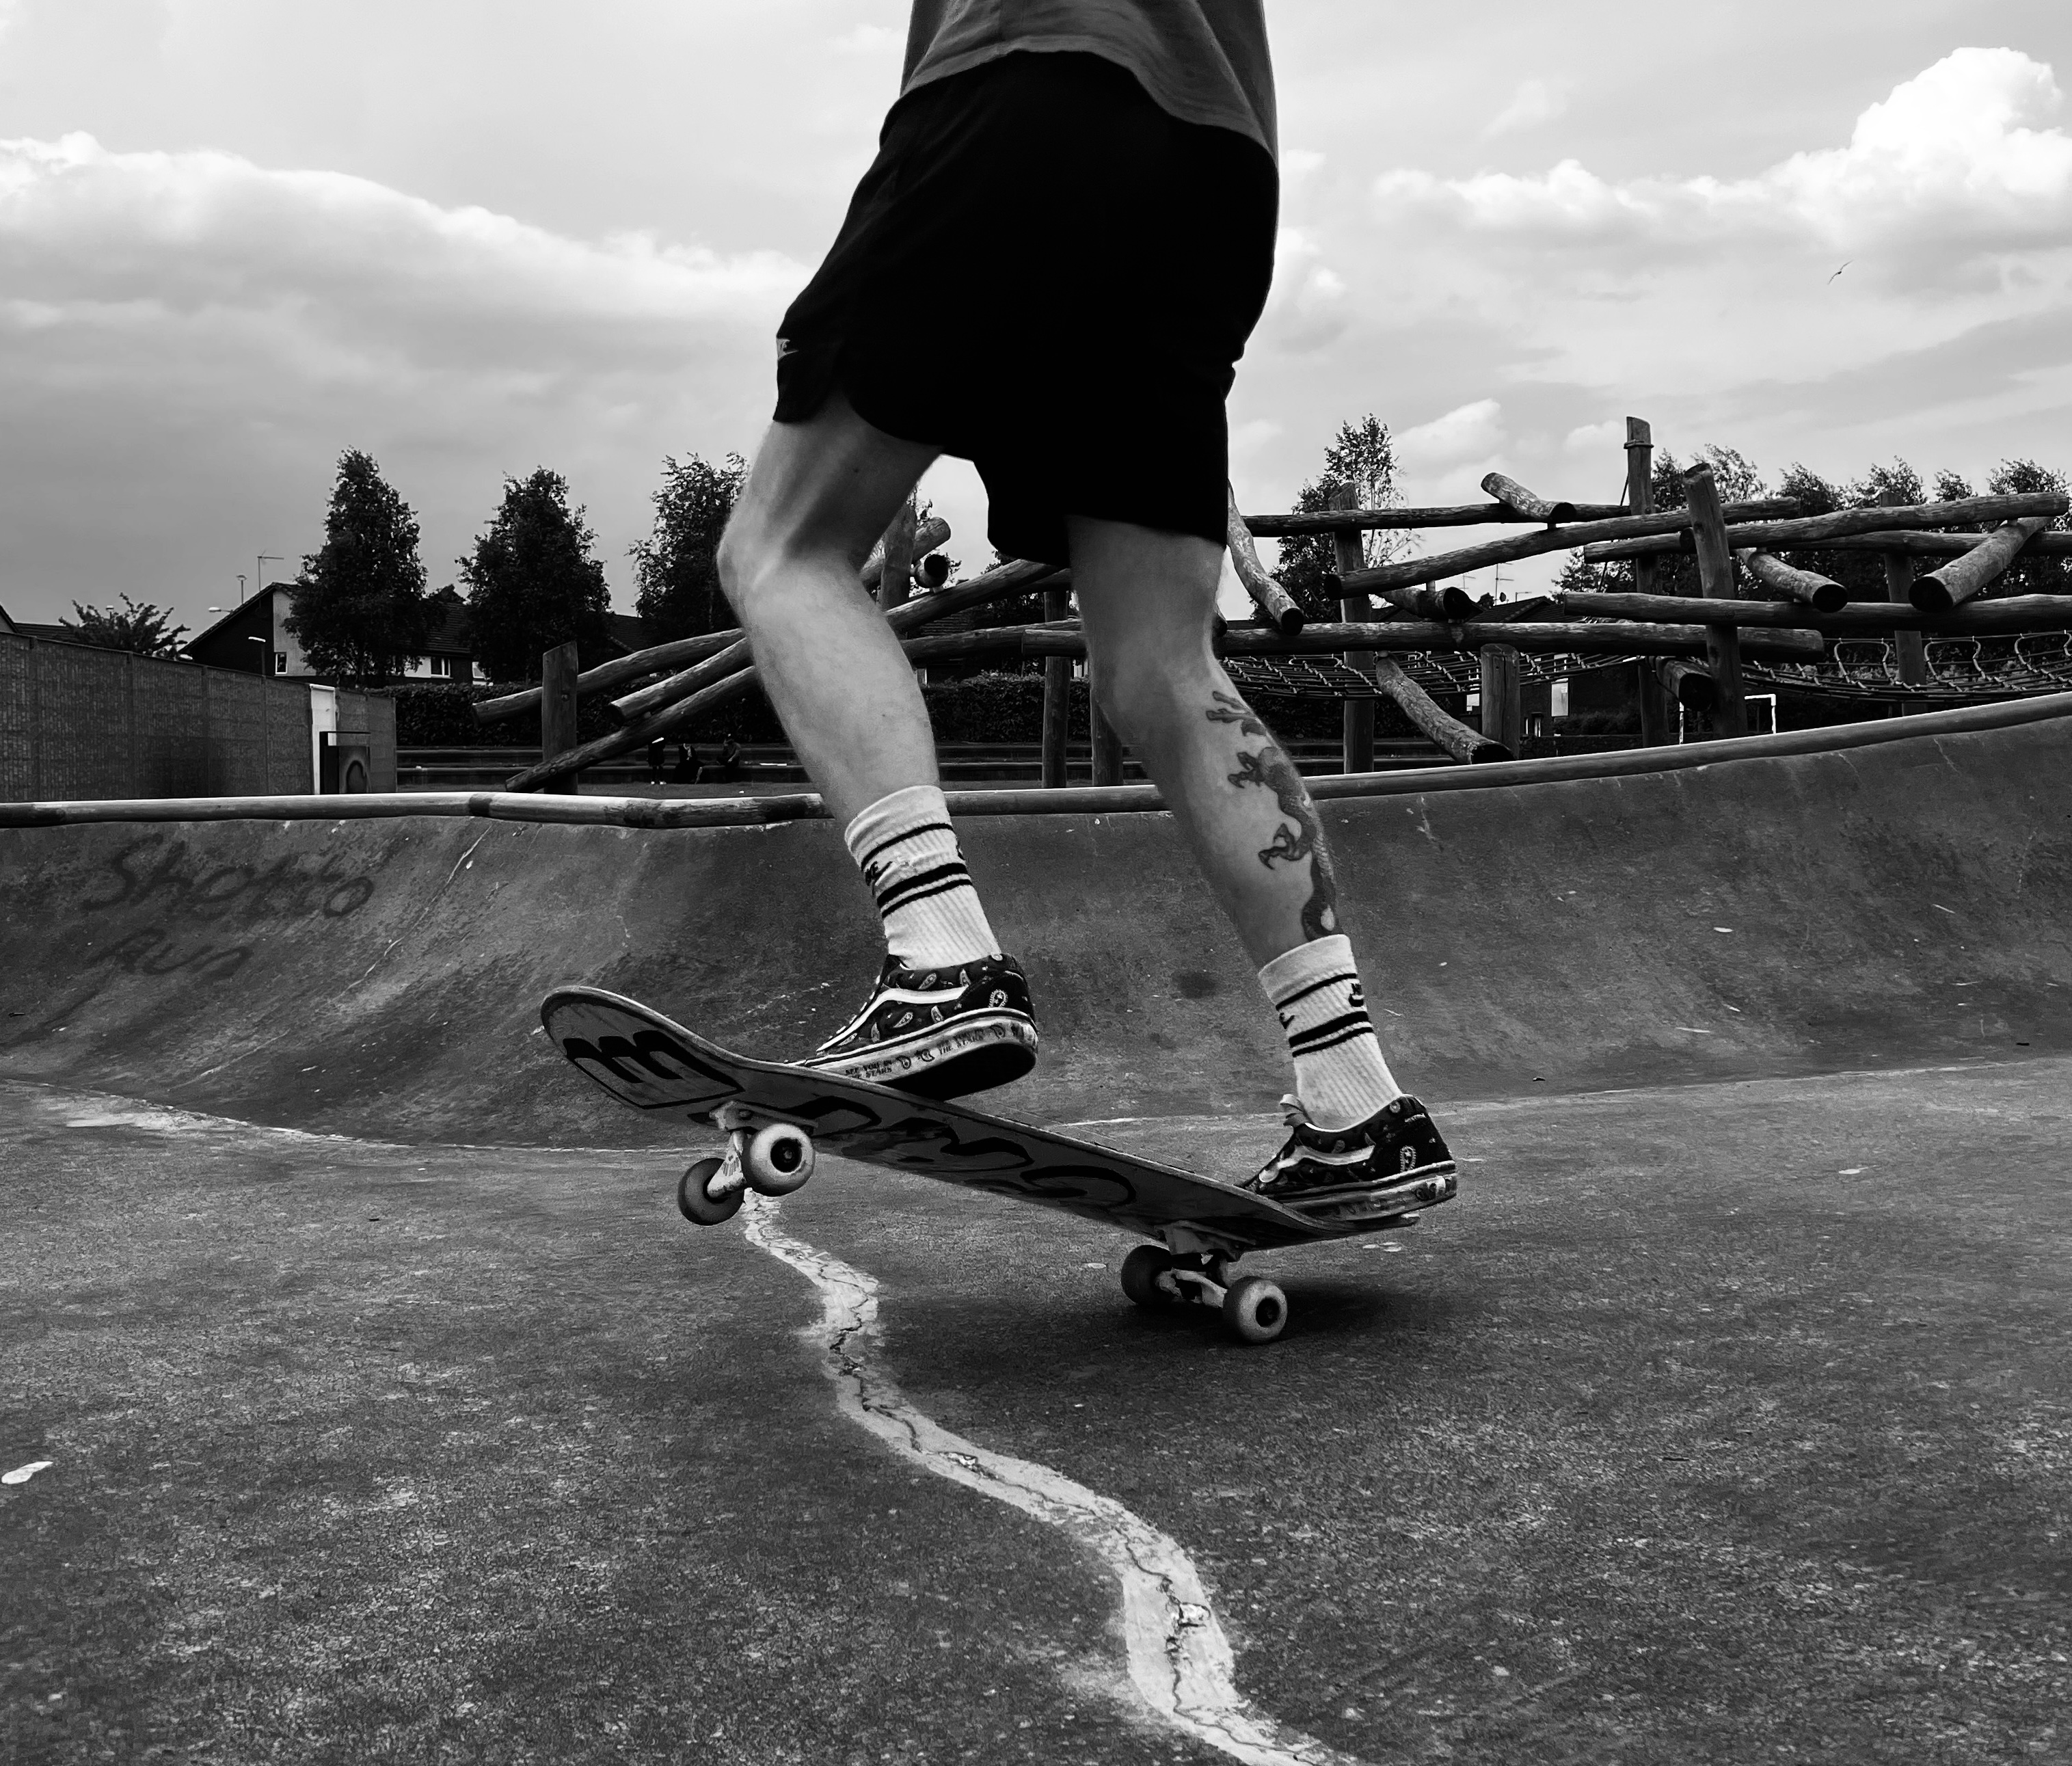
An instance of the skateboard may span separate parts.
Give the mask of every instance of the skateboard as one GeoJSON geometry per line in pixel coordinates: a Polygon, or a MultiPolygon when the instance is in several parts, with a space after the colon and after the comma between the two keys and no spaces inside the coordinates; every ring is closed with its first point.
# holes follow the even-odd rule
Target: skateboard
{"type": "Polygon", "coordinates": [[[1231,1184],[1067,1134],[816,1069],[752,1059],[722,1048],[635,1001],[598,989],[571,986],[551,993],[541,1004],[542,1023],[569,1060],[615,1097],[651,1116],[717,1126],[728,1135],[726,1154],[693,1162],[678,1184],[679,1209],[693,1225],[716,1225],[734,1216],[750,1189],[775,1197],[793,1192],[812,1175],[817,1151],[1065,1212],[1145,1237],[1123,1261],[1120,1284],[1129,1299],[1146,1308],[1186,1303],[1217,1311],[1242,1340],[1262,1344],[1280,1336],[1288,1317],[1286,1295],[1269,1279],[1233,1273],[1244,1253],[1400,1229],[1415,1223],[1420,1208],[1451,1199],[1458,1179],[1448,1173],[1386,1198],[1349,1198],[1331,1213],[1301,1213],[1231,1184]]]}

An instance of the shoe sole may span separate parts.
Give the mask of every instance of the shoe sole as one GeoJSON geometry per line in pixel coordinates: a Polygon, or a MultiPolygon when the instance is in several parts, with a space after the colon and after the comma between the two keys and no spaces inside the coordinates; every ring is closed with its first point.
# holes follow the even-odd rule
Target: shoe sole
{"type": "Polygon", "coordinates": [[[806,1067],[935,1099],[956,1097],[1009,1084],[1030,1072],[1037,1060],[1038,1035],[1034,1023],[1025,1015],[1012,1012],[976,1012],[911,1037],[877,1044],[866,1051],[830,1060],[800,1063],[806,1067]]]}
{"type": "Polygon", "coordinates": [[[1275,1196],[1265,1192],[1265,1197],[1310,1219],[1337,1222],[1384,1217],[1445,1202],[1458,1192],[1457,1168],[1449,1163],[1445,1165],[1420,1168],[1383,1184],[1342,1186],[1330,1189],[1306,1191],[1293,1196],[1275,1196]]]}

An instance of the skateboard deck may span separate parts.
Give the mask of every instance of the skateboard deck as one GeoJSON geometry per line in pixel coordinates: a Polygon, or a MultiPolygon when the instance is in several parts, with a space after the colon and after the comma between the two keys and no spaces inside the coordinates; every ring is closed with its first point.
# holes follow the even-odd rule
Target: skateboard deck
{"type": "Polygon", "coordinates": [[[1342,1237],[1405,1224],[1402,1204],[1387,1214],[1318,1221],[1228,1184],[1059,1132],[1022,1124],[950,1101],[932,1100],[803,1068],[759,1060],[731,1052],[633,1000],[594,988],[572,987],[552,993],[542,1004],[542,1023],[569,1060],[612,1094],[642,1112],[688,1122],[706,1122],[722,1105],[738,1104],[800,1126],[825,1150],[840,1156],[1042,1205],[1157,1238],[1166,1227],[1194,1225],[1237,1247],[1256,1250],[1342,1237]]]}

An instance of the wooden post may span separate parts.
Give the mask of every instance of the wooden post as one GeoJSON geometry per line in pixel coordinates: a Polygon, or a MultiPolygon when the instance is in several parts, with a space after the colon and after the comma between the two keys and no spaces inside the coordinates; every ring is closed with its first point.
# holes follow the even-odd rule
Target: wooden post
{"type": "MultiPolygon", "coordinates": [[[[573,640],[543,652],[542,660],[541,714],[543,763],[578,746],[578,722],[579,663],[578,645],[573,640]]],[[[547,783],[544,789],[573,794],[579,791],[579,772],[568,772],[547,783]]]]}
{"type": "MultiPolygon", "coordinates": [[[[1695,519],[1693,529],[1702,594],[1709,599],[1736,599],[1733,563],[1716,484],[1710,465],[1702,463],[1688,469],[1684,475],[1687,504],[1695,519]]],[[[1708,660],[1718,698],[1712,716],[1714,735],[1735,738],[1747,734],[1746,709],[1741,673],[1741,640],[1737,628],[1723,624],[1706,627],[1708,660]]]]}
{"type": "Polygon", "coordinates": [[[885,531],[883,543],[883,563],[877,591],[878,605],[887,611],[906,603],[911,598],[912,582],[912,562],[916,535],[916,513],[913,496],[911,492],[885,531]]]}
{"type": "MultiPolygon", "coordinates": [[[[1349,774],[1372,772],[1376,708],[1374,699],[1346,699],[1343,705],[1342,772],[1349,774]]],[[[1360,568],[1364,561],[1359,529],[1339,529],[1332,532],[1335,567],[1339,574],[1360,568]]],[[[1363,594],[1341,598],[1341,618],[1348,622],[1364,622],[1373,618],[1372,598],[1363,594]]],[[[1371,675],[1374,665],[1373,652],[1348,652],[1342,656],[1346,666],[1371,675]]],[[[1357,507],[1357,494],[1351,486],[1342,487],[1333,495],[1332,508],[1346,510],[1357,507]]]]}
{"type": "Polygon", "coordinates": [[[1117,785],[1123,782],[1123,746],[1120,736],[1108,722],[1089,692],[1090,732],[1092,740],[1092,783],[1096,785],[1117,785]]]}
{"type": "MultiPolygon", "coordinates": [[[[1634,515],[1652,513],[1651,427],[1647,421],[1629,416],[1626,420],[1626,473],[1629,508],[1634,515]]],[[[1644,665],[1638,669],[1638,693],[1642,746],[1674,745],[1679,725],[1673,703],[1654,671],[1644,665]]],[[[1633,562],[1635,591],[1646,595],[1658,592],[1655,560],[1651,558],[1636,558],[1633,562]]]]}
{"type": "Polygon", "coordinates": [[[1521,754],[1523,726],[1522,689],[1519,652],[1509,644],[1493,644],[1483,646],[1479,652],[1482,705],[1481,727],[1484,738],[1503,744],[1514,756],[1521,754]]]}
{"type": "MultiPolygon", "coordinates": [[[[1897,631],[1893,636],[1894,657],[1901,683],[1910,685],[1924,685],[1928,678],[1923,636],[1919,631],[1897,631]]],[[[1889,551],[1881,555],[1889,601],[1910,605],[1914,582],[1914,566],[1910,555],[1889,551]]],[[[1893,714],[1904,715],[1919,708],[1914,702],[1900,701],[1893,714]]]]}
{"type": "MultiPolygon", "coordinates": [[[[1046,788],[1057,788],[1067,786],[1071,659],[1062,654],[1045,658],[1043,710],[1042,730],[1042,783],[1046,788]]],[[[1069,591],[1053,588],[1043,591],[1042,617],[1047,622],[1063,620],[1069,615],[1069,591]]]]}

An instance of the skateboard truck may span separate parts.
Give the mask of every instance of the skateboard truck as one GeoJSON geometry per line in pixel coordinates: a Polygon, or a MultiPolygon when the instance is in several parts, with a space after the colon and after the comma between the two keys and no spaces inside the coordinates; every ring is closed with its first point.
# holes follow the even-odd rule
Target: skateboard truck
{"type": "Polygon", "coordinates": [[[695,1225],[720,1225],[737,1213],[749,1188],[775,1197],[791,1193],[806,1183],[815,1168],[815,1147],[810,1134],[795,1122],[744,1105],[726,1103],[712,1112],[712,1121],[729,1135],[727,1151],[722,1158],[705,1158],[693,1163],[685,1171],[678,1188],[679,1211],[695,1225]]]}
{"type": "Polygon", "coordinates": [[[1261,1277],[1234,1277],[1232,1271],[1244,1246],[1191,1223],[1174,1223],[1159,1229],[1162,1245],[1139,1245],[1125,1257],[1120,1275],[1124,1293],[1139,1306],[1153,1309],[1174,1304],[1194,1304],[1219,1311],[1235,1335],[1246,1342],[1262,1344],[1280,1336],[1287,1319],[1287,1299],[1276,1283],[1261,1277]]]}

